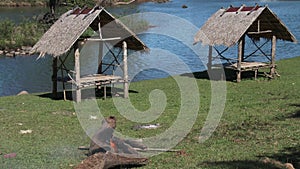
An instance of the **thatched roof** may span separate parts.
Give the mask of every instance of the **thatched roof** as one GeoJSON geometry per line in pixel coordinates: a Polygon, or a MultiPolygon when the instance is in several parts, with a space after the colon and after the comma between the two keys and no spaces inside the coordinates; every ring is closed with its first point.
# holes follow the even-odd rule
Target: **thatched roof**
{"type": "Polygon", "coordinates": [[[207,21],[201,28],[197,33],[194,38],[195,43],[200,42],[205,45],[223,45],[229,47],[237,43],[243,35],[247,35],[251,38],[264,38],[271,39],[274,34],[278,39],[294,42],[298,42],[295,37],[282,22],[267,6],[263,7],[258,6],[250,7],[242,6],[240,7],[230,7],[226,9],[221,9],[211,16],[207,21]],[[262,33],[257,33],[251,34],[248,32],[257,32],[258,30],[262,33]],[[258,24],[258,19],[259,21],[260,24],[258,24]]]}
{"type": "Polygon", "coordinates": [[[122,39],[114,41],[109,41],[116,47],[122,47],[122,40],[127,42],[128,49],[137,50],[144,50],[148,49],[146,45],[130,30],[122,23],[103,8],[101,7],[96,7],[92,9],[83,8],[71,10],[63,14],[50,28],[33,47],[32,51],[36,53],[40,53],[42,56],[46,54],[53,55],[51,56],[56,57],[64,54],[71,49],[75,42],[78,40],[88,27],[90,27],[95,31],[99,31],[98,25],[100,21],[102,29],[101,30],[103,38],[112,38],[119,37],[122,39]]]}

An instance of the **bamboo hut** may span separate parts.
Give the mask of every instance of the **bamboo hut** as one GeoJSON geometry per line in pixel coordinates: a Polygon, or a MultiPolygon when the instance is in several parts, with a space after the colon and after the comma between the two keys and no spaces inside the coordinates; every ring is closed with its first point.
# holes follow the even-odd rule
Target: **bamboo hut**
{"type": "Polygon", "coordinates": [[[237,75],[237,82],[240,82],[241,78],[241,73],[244,71],[254,71],[256,79],[258,68],[270,68],[270,74],[267,75],[272,78],[277,74],[276,71],[275,59],[276,43],[277,39],[293,42],[297,42],[295,37],[278,17],[266,6],[257,6],[248,7],[244,5],[238,7],[233,7],[231,6],[225,9],[222,8],[212,15],[196,34],[194,38],[195,43],[201,42],[205,45],[209,45],[208,63],[207,66],[209,72],[212,68],[212,62],[215,57],[227,60],[228,64],[221,64],[225,68],[234,70],[237,75]],[[271,63],[253,62],[247,62],[247,59],[257,51],[261,51],[265,57],[269,59],[271,63]],[[226,50],[228,48],[234,46],[236,43],[238,47],[238,54],[237,59],[231,60],[222,55],[226,50]],[[255,52],[245,57],[245,38],[246,36],[250,38],[256,47],[255,52]],[[264,53],[262,48],[265,43],[261,46],[257,45],[255,42],[262,39],[267,41],[271,41],[271,54],[264,53]],[[221,52],[217,51],[218,55],[219,56],[213,57],[212,54],[213,47],[220,45],[227,47],[226,49],[221,52]]]}
{"type": "MultiPolygon", "coordinates": [[[[53,85],[53,96],[57,97],[57,83],[62,81],[64,92],[64,99],[66,99],[65,88],[65,83],[70,83],[76,87],[75,102],[81,102],[81,89],[93,86],[104,86],[104,98],[106,95],[106,85],[118,82],[124,82],[124,97],[128,97],[128,86],[127,63],[127,49],[144,51],[148,49],[146,45],[130,30],[122,23],[103,8],[98,6],[91,9],[87,8],[76,8],[65,13],[58,19],[33,47],[32,51],[36,53],[40,53],[39,57],[43,57],[47,54],[53,56],[53,73],[52,77],[53,85]],[[84,76],[80,76],[80,68],[79,57],[85,57],[80,55],[80,45],[81,45],[88,41],[99,42],[98,70],[95,74],[84,76]],[[124,77],[104,74],[106,73],[102,69],[103,47],[107,46],[109,44],[115,47],[123,49],[123,67],[124,77]],[[66,56],[68,57],[71,52],[74,52],[75,62],[74,71],[67,68],[65,64],[65,59],[62,59],[61,56],[66,56]],[[99,34],[98,38],[84,37],[82,35],[89,27],[99,34]],[[58,77],[58,71],[61,71],[61,77],[58,77]]],[[[120,63],[112,50],[108,50],[113,54],[115,60],[120,63]]],[[[113,66],[111,64],[107,66],[113,66]]]]}

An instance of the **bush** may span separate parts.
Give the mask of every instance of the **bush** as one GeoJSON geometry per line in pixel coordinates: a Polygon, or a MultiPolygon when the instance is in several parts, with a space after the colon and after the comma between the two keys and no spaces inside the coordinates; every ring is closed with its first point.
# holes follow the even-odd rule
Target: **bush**
{"type": "Polygon", "coordinates": [[[31,46],[35,44],[42,35],[43,34],[45,30],[44,26],[32,21],[24,21],[18,25],[13,22],[13,21],[9,20],[5,20],[0,22],[0,49],[14,49],[19,48],[22,46],[31,46]]]}

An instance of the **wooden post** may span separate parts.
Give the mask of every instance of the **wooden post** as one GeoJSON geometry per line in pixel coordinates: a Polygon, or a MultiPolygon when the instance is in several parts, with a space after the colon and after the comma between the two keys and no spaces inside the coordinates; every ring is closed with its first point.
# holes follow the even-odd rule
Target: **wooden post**
{"type": "MultiPolygon", "coordinates": [[[[65,86],[64,75],[63,71],[64,71],[61,67],[61,74],[63,86],[63,96],[65,102],[66,100],[66,91],[65,86]]],[[[61,64],[62,64],[62,63],[61,62],[61,64]]]]}
{"type": "Polygon", "coordinates": [[[209,49],[208,58],[207,69],[208,67],[208,73],[212,72],[211,71],[212,63],[212,47],[213,46],[209,45],[209,49]]]}
{"type": "MultiPolygon", "coordinates": [[[[99,41],[99,48],[98,63],[98,74],[102,74],[103,73],[102,70],[102,65],[103,49],[103,43],[105,42],[99,41]]],[[[102,36],[101,25],[99,21],[98,26],[99,33],[99,37],[102,41],[103,37],[102,36]]]]}
{"type": "Polygon", "coordinates": [[[102,64],[103,50],[103,42],[100,41],[99,44],[99,48],[98,63],[98,69],[97,73],[100,74],[104,73],[102,71],[102,64]]]}
{"type": "Polygon", "coordinates": [[[80,82],[81,84],[80,79],[80,55],[78,43],[77,41],[74,46],[75,60],[75,73],[76,89],[75,98],[75,102],[77,102],[77,103],[81,101],[81,93],[80,82]]]}
{"type": "Polygon", "coordinates": [[[237,69],[237,82],[240,82],[241,80],[241,64],[243,56],[243,50],[244,36],[239,40],[238,45],[238,54],[237,69]]]}
{"type": "Polygon", "coordinates": [[[242,39],[242,50],[241,48],[242,52],[241,62],[244,62],[245,48],[245,36],[243,36],[242,39]]]}
{"type": "Polygon", "coordinates": [[[57,63],[58,59],[56,56],[54,59],[53,57],[52,72],[53,70],[52,77],[52,90],[53,98],[56,99],[57,97],[57,70],[58,72],[57,67],[57,63]]]}
{"type": "Polygon", "coordinates": [[[123,62],[124,66],[123,70],[124,80],[124,98],[128,98],[129,93],[128,95],[129,88],[128,83],[128,72],[127,57],[127,44],[124,40],[123,42],[123,62]]]}
{"type": "Polygon", "coordinates": [[[271,61],[271,66],[270,75],[273,77],[275,77],[275,66],[276,68],[275,61],[276,47],[276,37],[277,36],[273,35],[272,40],[272,49],[271,58],[272,56],[271,61]]]}

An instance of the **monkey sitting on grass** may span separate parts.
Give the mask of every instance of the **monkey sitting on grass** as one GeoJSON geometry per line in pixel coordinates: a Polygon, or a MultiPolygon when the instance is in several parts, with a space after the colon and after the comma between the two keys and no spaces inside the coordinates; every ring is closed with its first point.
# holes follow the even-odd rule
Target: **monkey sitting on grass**
{"type": "Polygon", "coordinates": [[[92,138],[89,149],[89,151],[88,155],[92,155],[99,152],[104,153],[108,151],[115,153],[119,153],[132,154],[138,155],[138,153],[133,147],[142,149],[146,149],[147,147],[139,142],[131,140],[124,140],[113,136],[114,129],[116,128],[116,118],[113,116],[108,116],[110,117],[106,118],[102,121],[102,125],[100,129],[98,130],[92,138]]]}

